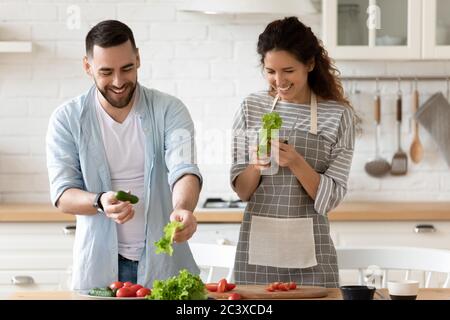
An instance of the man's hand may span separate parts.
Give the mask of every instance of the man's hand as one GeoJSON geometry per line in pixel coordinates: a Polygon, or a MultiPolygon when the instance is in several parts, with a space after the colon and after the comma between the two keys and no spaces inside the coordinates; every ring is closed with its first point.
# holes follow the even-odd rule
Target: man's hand
{"type": "Polygon", "coordinates": [[[116,199],[115,195],[116,193],[112,191],[103,194],[100,200],[103,206],[105,214],[109,218],[113,219],[117,224],[122,224],[128,221],[133,218],[135,211],[133,205],[129,201],[123,202],[116,199]]]}
{"type": "Polygon", "coordinates": [[[184,227],[182,230],[177,229],[175,233],[173,238],[174,242],[181,243],[179,242],[184,242],[190,239],[196,230],[197,228],[197,221],[195,217],[191,211],[182,209],[175,209],[172,213],[170,217],[170,221],[179,221],[183,223],[184,227]]]}

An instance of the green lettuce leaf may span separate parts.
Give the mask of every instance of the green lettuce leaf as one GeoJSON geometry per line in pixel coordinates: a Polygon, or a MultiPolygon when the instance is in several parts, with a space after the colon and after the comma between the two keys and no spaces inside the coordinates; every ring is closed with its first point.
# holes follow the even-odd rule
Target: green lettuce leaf
{"type": "Polygon", "coordinates": [[[262,120],[262,129],[260,130],[258,150],[258,157],[262,157],[270,155],[270,142],[272,139],[272,130],[277,130],[281,128],[282,124],[282,119],[277,112],[270,112],[272,113],[267,113],[263,115],[262,120]]]}
{"type": "Polygon", "coordinates": [[[155,242],[156,251],[155,249],[156,254],[159,254],[164,253],[169,255],[172,256],[173,252],[173,246],[172,248],[173,241],[173,237],[177,229],[183,229],[183,226],[184,227],[182,223],[178,221],[173,221],[169,223],[164,227],[164,234],[160,240],[155,242]]]}
{"type": "Polygon", "coordinates": [[[280,129],[282,125],[282,119],[278,113],[276,112],[270,112],[272,113],[267,113],[263,115],[262,120],[263,128],[268,130],[275,129],[280,129]]]}
{"type": "Polygon", "coordinates": [[[153,283],[152,291],[151,295],[147,296],[147,299],[152,300],[207,300],[207,292],[204,284],[198,275],[194,275],[190,273],[185,269],[182,269],[177,276],[174,276],[165,280],[155,280],[153,283]]]}

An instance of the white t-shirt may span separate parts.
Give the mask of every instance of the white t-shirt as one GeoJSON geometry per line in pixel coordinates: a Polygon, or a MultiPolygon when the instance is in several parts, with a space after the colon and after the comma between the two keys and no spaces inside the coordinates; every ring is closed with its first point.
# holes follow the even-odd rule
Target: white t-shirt
{"type": "Polygon", "coordinates": [[[134,104],[126,119],[121,123],[117,122],[107,114],[100,104],[99,97],[100,93],[97,90],[96,101],[96,110],[111,176],[112,190],[116,191],[120,190],[129,191],[139,197],[140,201],[134,205],[135,213],[134,217],[123,224],[117,224],[118,242],[118,246],[119,254],[128,259],[137,261],[140,259],[145,243],[145,230],[144,204],[143,200],[144,192],[144,186],[145,136],[141,126],[141,122],[139,117],[135,110],[135,106],[139,101],[139,94],[136,89],[134,104]]]}

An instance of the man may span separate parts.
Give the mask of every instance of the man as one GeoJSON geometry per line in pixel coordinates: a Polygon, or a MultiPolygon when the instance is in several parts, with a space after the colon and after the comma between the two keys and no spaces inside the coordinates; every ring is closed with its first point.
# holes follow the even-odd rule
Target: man
{"type": "Polygon", "coordinates": [[[199,272],[186,241],[196,232],[197,224],[193,212],[198,200],[202,178],[195,161],[194,130],[191,118],[184,104],[175,97],[141,86],[137,81],[137,70],[140,65],[140,58],[131,29],[119,21],[109,20],[99,23],[90,30],[86,37],[86,55],[83,62],[85,71],[95,82],[88,92],[62,105],[52,114],[47,134],[47,162],[52,203],[63,212],[76,215],[77,229],[74,247],[74,258],[72,284],[73,290],[83,290],[95,287],[104,287],[115,281],[129,281],[150,287],[155,279],[163,279],[176,274],[183,267],[194,273],[199,272]],[[176,232],[173,256],[155,254],[154,244],[163,234],[163,228],[171,220],[181,221],[185,228],[176,232]],[[114,193],[119,190],[126,190],[138,196],[140,201],[135,205],[117,200],[114,193]]]}

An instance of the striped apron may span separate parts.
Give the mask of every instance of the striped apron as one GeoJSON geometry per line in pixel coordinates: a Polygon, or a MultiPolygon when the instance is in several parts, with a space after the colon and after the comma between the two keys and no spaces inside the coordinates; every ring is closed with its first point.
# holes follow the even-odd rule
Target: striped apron
{"type": "MultiPolygon", "coordinates": [[[[240,231],[235,263],[235,279],[237,284],[265,284],[277,281],[287,282],[294,281],[301,285],[332,287],[338,287],[339,280],[336,253],[330,234],[328,218],[317,213],[314,208],[314,201],[307,193],[297,179],[288,168],[279,167],[277,173],[270,175],[262,174],[260,184],[250,199],[246,208],[240,231]]],[[[296,128],[294,123],[291,129],[281,128],[279,134],[280,138],[290,136],[289,144],[294,145],[296,150],[317,172],[322,173],[327,169],[327,157],[321,136],[317,134],[317,100],[315,94],[311,92],[310,121],[310,129],[306,131],[296,128]]],[[[278,99],[274,98],[272,112],[275,107],[278,99]]]]}

